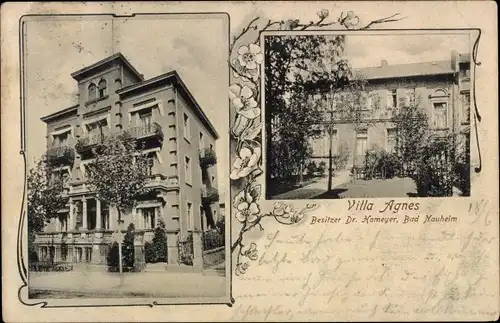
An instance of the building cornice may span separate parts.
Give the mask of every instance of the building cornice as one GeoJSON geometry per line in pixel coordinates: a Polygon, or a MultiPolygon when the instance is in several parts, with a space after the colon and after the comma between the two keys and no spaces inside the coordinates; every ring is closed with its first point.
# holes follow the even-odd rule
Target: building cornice
{"type": "Polygon", "coordinates": [[[117,53],[93,64],[72,73],[70,74],[75,80],[80,81],[86,77],[84,75],[95,69],[104,65],[113,63],[113,62],[117,61],[121,63],[131,71],[139,80],[143,81],[144,79],[143,75],[139,73],[127,59],[120,53],[117,53]]]}
{"type": "Polygon", "coordinates": [[[75,112],[75,114],[76,114],[78,110],[79,104],[77,104],[75,105],[64,109],[40,118],[42,121],[46,123],[50,121],[54,120],[71,113],[75,112]]]}

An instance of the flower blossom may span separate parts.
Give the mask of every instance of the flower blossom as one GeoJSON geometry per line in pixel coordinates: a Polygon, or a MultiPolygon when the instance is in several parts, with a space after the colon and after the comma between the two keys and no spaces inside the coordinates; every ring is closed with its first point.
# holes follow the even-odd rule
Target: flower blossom
{"type": "Polygon", "coordinates": [[[232,102],[235,107],[238,114],[240,114],[249,119],[254,119],[260,115],[260,108],[257,108],[257,103],[253,96],[253,91],[246,85],[242,87],[237,84],[232,84],[229,89],[229,96],[232,102]]]}
{"type": "Polygon", "coordinates": [[[348,11],[344,17],[344,13],[342,13],[340,19],[339,17],[339,22],[343,25],[348,29],[353,29],[359,22],[359,17],[355,15],[356,14],[352,11],[348,11]]]}
{"type": "Polygon", "coordinates": [[[245,263],[238,263],[236,266],[235,270],[235,274],[238,276],[245,273],[249,266],[248,262],[243,262],[245,263]]]}
{"type": "Polygon", "coordinates": [[[288,205],[283,204],[283,203],[278,202],[274,204],[273,215],[278,216],[283,218],[287,218],[289,217],[291,212],[292,212],[292,208],[288,205]]]}
{"type": "Polygon", "coordinates": [[[239,59],[235,59],[234,61],[233,59],[233,66],[231,66],[235,69],[233,71],[233,75],[236,79],[241,77],[249,79],[253,79],[255,81],[258,79],[259,75],[257,69],[250,69],[244,66],[240,63],[239,59]]]}
{"type": "Polygon", "coordinates": [[[248,46],[242,45],[238,50],[238,55],[239,53],[238,59],[241,66],[247,68],[245,69],[253,70],[257,68],[257,65],[259,65],[264,61],[264,56],[262,50],[257,44],[252,43],[248,46]]]}
{"type": "Polygon", "coordinates": [[[253,152],[249,147],[243,147],[238,153],[238,157],[234,160],[233,165],[233,169],[230,175],[230,179],[236,180],[240,178],[248,176],[251,173],[259,168],[258,165],[261,155],[261,149],[258,147],[253,148],[253,152]]]}
{"type": "Polygon", "coordinates": [[[235,198],[234,204],[237,210],[235,217],[242,223],[246,221],[251,222],[255,222],[257,219],[257,215],[261,212],[253,196],[249,193],[246,193],[243,189],[235,198]]]}

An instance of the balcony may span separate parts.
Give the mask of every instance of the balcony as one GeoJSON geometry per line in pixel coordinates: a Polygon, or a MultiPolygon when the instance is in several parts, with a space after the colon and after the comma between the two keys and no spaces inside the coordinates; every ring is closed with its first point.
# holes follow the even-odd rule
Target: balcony
{"type": "Polygon", "coordinates": [[[72,165],[74,161],[75,157],[75,153],[74,148],[67,146],[58,146],[60,147],[55,147],[48,150],[47,153],[47,158],[49,163],[53,165],[72,165]]]}
{"type": "Polygon", "coordinates": [[[206,168],[207,168],[216,164],[217,160],[215,152],[212,148],[206,148],[200,150],[200,166],[206,168]]]}
{"type": "Polygon", "coordinates": [[[466,91],[470,91],[470,77],[465,77],[459,80],[459,91],[462,92],[466,91]]]}
{"type": "Polygon", "coordinates": [[[154,122],[150,124],[134,127],[129,128],[128,132],[132,137],[137,139],[138,140],[157,139],[160,144],[163,140],[164,136],[162,129],[162,128],[158,123],[154,122]]]}
{"type": "Polygon", "coordinates": [[[206,205],[212,204],[218,201],[219,201],[219,193],[217,189],[213,187],[208,188],[204,187],[206,188],[202,188],[201,191],[202,203],[206,205]]]}
{"type": "Polygon", "coordinates": [[[84,136],[78,140],[75,146],[76,151],[81,155],[84,156],[88,156],[92,154],[93,154],[93,148],[96,148],[102,145],[105,141],[107,137],[103,134],[97,133],[99,134],[89,134],[85,136],[84,136]]]}

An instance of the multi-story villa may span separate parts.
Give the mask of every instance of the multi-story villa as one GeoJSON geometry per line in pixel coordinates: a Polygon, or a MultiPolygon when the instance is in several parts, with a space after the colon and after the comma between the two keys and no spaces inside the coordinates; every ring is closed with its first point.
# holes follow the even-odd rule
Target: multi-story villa
{"type": "MultiPolygon", "coordinates": [[[[366,89],[367,93],[366,107],[361,110],[361,118],[364,127],[345,119],[337,118],[335,113],[332,120],[329,113],[325,114],[324,124],[333,124],[332,135],[332,153],[337,154],[342,146],[348,151],[348,167],[352,167],[354,162],[358,165],[363,163],[365,152],[369,149],[375,147],[393,152],[395,143],[395,132],[394,125],[391,119],[398,106],[412,103],[426,112],[431,128],[438,132],[451,132],[459,134],[457,142],[458,147],[465,150],[465,160],[460,161],[465,165],[469,165],[470,121],[470,54],[462,54],[452,51],[450,59],[444,61],[390,65],[384,59],[380,66],[356,69],[355,72],[367,81],[366,89]]],[[[325,131],[325,136],[312,142],[314,161],[324,161],[328,166],[329,142],[329,137],[325,131]]]]}
{"type": "Polygon", "coordinates": [[[47,124],[47,156],[55,171],[67,178],[67,192],[70,202],[36,237],[35,244],[40,257],[61,261],[83,262],[104,264],[108,247],[112,241],[112,233],[118,229],[117,210],[98,200],[86,184],[86,165],[92,161],[95,146],[101,144],[106,137],[126,130],[139,142],[150,160],[150,176],[147,186],[156,192],[151,199],[137,201],[137,206],[122,216],[125,230],[131,221],[136,227],[136,252],[142,253],[144,243],[152,239],[154,229],[159,218],[163,219],[166,225],[168,245],[168,264],[174,264],[179,262],[179,242],[192,232],[193,238],[194,267],[200,268],[202,251],[201,234],[208,228],[214,227],[220,212],[218,200],[215,146],[218,135],[213,126],[177,73],[172,71],[147,80],[138,72],[122,54],[118,53],[71,74],[78,84],[78,104],[41,118],[47,124]]]}

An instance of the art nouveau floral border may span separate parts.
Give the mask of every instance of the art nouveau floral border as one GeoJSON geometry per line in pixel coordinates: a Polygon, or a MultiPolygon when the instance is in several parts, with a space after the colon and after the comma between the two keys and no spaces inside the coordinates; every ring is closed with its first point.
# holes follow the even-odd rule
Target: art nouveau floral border
{"type": "Polygon", "coordinates": [[[317,20],[304,23],[297,19],[290,19],[278,21],[269,20],[264,24],[259,24],[262,20],[259,16],[250,21],[239,34],[234,37],[229,50],[229,67],[232,73],[232,83],[229,88],[230,107],[232,116],[230,133],[231,141],[231,171],[230,175],[232,192],[237,192],[231,202],[231,208],[233,219],[240,227],[238,233],[231,246],[231,254],[236,253],[235,257],[234,274],[240,275],[246,272],[251,262],[258,259],[258,251],[256,243],[246,238],[248,232],[257,228],[263,232],[263,219],[268,218],[276,221],[282,225],[292,225],[303,220],[307,211],[311,210],[316,205],[308,204],[304,209],[296,209],[285,203],[275,203],[272,210],[264,211],[259,204],[261,196],[262,186],[259,182],[259,178],[262,174],[262,131],[260,75],[264,56],[260,41],[260,33],[267,30],[289,30],[302,31],[312,28],[317,29],[334,26],[351,30],[359,30],[368,29],[374,25],[398,21],[405,18],[398,13],[379,19],[374,20],[363,26],[359,26],[360,19],[353,11],[341,12],[337,19],[332,19],[328,9],[323,9],[317,12],[317,20]],[[242,38],[255,40],[244,43],[242,38]]]}

